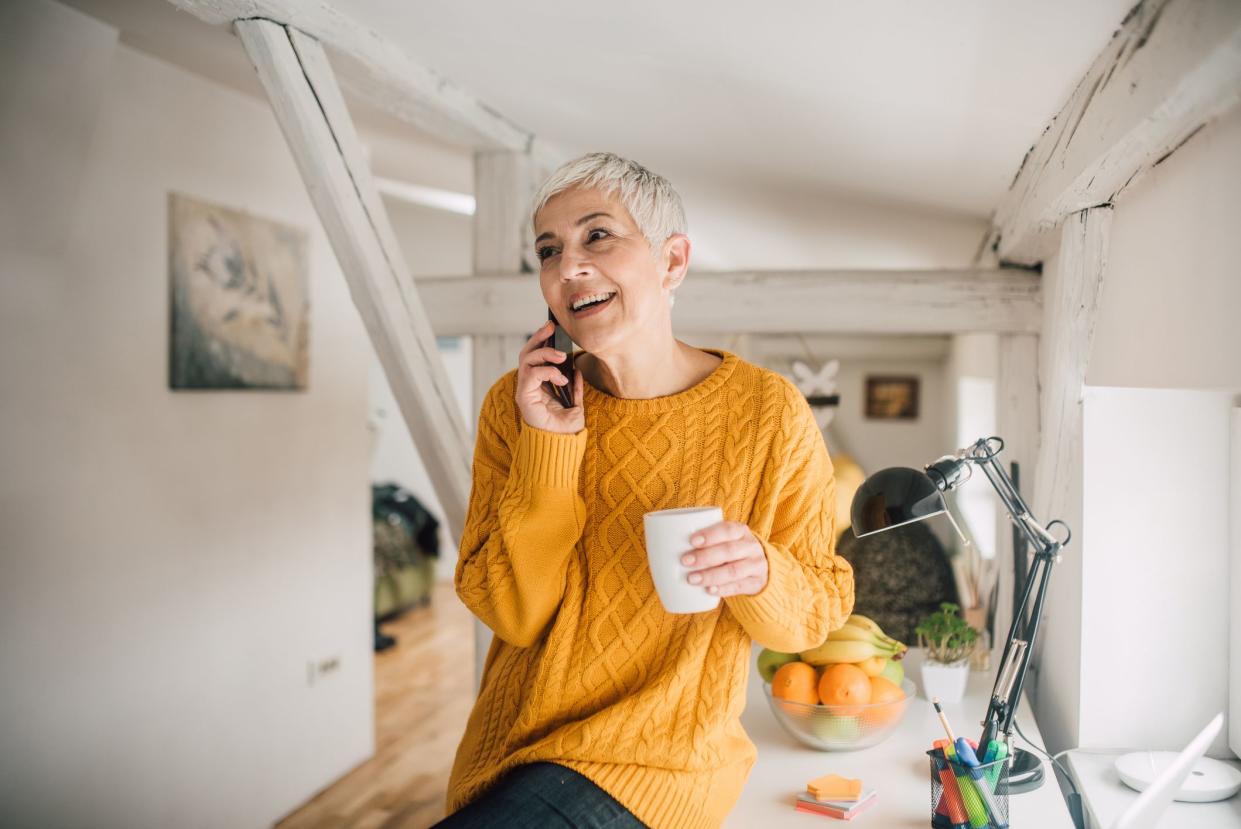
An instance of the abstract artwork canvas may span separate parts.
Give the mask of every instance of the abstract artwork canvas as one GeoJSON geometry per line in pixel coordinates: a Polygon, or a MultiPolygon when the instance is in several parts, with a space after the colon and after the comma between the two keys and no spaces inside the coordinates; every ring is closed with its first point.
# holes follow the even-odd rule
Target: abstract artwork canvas
{"type": "Polygon", "coordinates": [[[169,193],[169,242],[171,293],[171,331],[170,386],[175,389],[306,389],[309,355],[308,239],[306,231],[177,193],[169,193]]]}

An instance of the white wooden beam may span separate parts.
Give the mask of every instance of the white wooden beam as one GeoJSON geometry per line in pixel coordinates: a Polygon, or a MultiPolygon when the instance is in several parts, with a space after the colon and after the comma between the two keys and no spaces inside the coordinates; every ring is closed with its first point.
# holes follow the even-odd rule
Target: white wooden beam
{"type": "Polygon", "coordinates": [[[473,275],[507,274],[518,271],[524,274],[536,273],[539,264],[533,249],[533,238],[528,211],[540,173],[533,158],[527,153],[478,150],[474,154],[475,190],[476,209],[473,230],[473,275]]]}
{"type": "MultiPolygon", "coordinates": [[[[996,431],[1006,441],[1000,460],[1006,474],[1011,474],[1011,464],[1018,464],[1019,477],[1015,485],[1028,504],[1033,504],[1035,475],[1040,441],[1040,408],[1038,362],[1039,337],[1031,334],[1005,334],[999,336],[996,387],[996,431]]],[[[1011,623],[1013,610],[1013,588],[1015,575],[1011,518],[1003,504],[996,498],[996,562],[998,589],[992,645],[1001,645],[1011,623]]],[[[1040,521],[1047,519],[1035,512],[1040,521]]]]}
{"type": "MultiPolygon", "coordinates": [[[[974,331],[1036,333],[1042,318],[1039,274],[1020,268],[990,271],[796,271],[691,273],[679,289],[672,323],[678,332],[947,334],[974,331]]],[[[440,335],[487,333],[530,333],[546,318],[546,309],[535,274],[509,273],[504,275],[473,277],[439,277],[418,279],[419,289],[440,335]]]]}
{"type": "MultiPolygon", "coordinates": [[[[833,359],[845,361],[887,360],[940,362],[948,358],[950,338],[943,335],[854,335],[842,336],[818,334],[795,335],[791,334],[750,334],[739,348],[744,347],[747,353],[736,352],[750,361],[765,365],[769,362],[799,360],[811,363],[813,367],[833,359]]],[[[705,345],[729,345],[712,342],[705,345]]]]}
{"type": "Polygon", "coordinates": [[[989,244],[1003,262],[1030,264],[1043,260],[1055,238],[1046,233],[1071,214],[1089,207],[1114,202],[1119,193],[1160,162],[1209,121],[1235,105],[1241,97],[1241,4],[1233,0],[1144,0],[1134,8],[1025,158],[1009,191],[994,214],[989,244]]]}
{"type": "MultiPolygon", "coordinates": [[[[532,248],[533,235],[530,231],[528,211],[537,181],[546,174],[528,152],[477,150],[474,155],[476,210],[473,226],[473,249],[472,266],[475,274],[524,272],[526,284],[539,294],[537,278],[531,275],[538,264],[532,248]]],[[[490,388],[499,377],[516,366],[517,355],[530,332],[495,332],[479,329],[473,333],[473,375],[474,405],[476,414],[490,388]]],[[[493,632],[480,619],[475,619],[475,692],[479,689],[487,655],[494,637],[493,632]]],[[[546,319],[546,309],[539,298],[540,315],[530,326],[531,332],[546,319]]],[[[454,318],[461,308],[442,312],[454,318]]]]}
{"type": "Polygon", "coordinates": [[[1056,274],[1047,300],[1046,327],[1040,346],[1040,362],[1042,375],[1041,436],[1035,473],[1033,510],[1037,519],[1045,525],[1072,508],[1065,500],[1070,491],[1080,492],[1080,482],[1069,479],[1081,476],[1082,428],[1082,397],[1106,271],[1112,207],[1098,207],[1075,213],[1064,223],[1056,274]]]}
{"type": "Polygon", "coordinates": [[[259,76],[348,283],[350,291],[442,505],[450,533],[459,534],[465,518],[469,486],[470,448],[464,419],[459,412],[428,321],[369,172],[342,97],[321,47],[310,37],[266,20],[239,20],[234,26],[259,76]]]}
{"type": "Polygon", "coordinates": [[[532,153],[544,165],[559,163],[560,152],[432,70],[413,61],[390,40],[326,3],[310,3],[299,0],[169,0],[172,4],[209,23],[226,25],[235,21],[263,18],[301,31],[331,49],[340,70],[340,83],[348,92],[442,140],[460,146],[515,150],[532,153]]]}
{"type": "MultiPolygon", "coordinates": [[[[1061,740],[1074,738],[1078,731],[1080,678],[1082,657],[1081,626],[1082,561],[1088,534],[1083,524],[1083,399],[1085,379],[1105,276],[1112,214],[1110,205],[1072,213],[1060,227],[1061,243],[1054,271],[1048,274],[1046,330],[1040,339],[1039,361],[1041,385],[1040,438],[1031,505],[1034,515],[1045,526],[1054,520],[1064,521],[1074,534],[1061,562],[1056,566],[1040,631],[1027,681],[1040,718],[1061,734],[1061,740]],[[1056,687],[1055,697],[1045,696],[1046,687],[1056,687]]],[[[1063,538],[1062,530],[1055,527],[1053,535],[1063,538]]]]}

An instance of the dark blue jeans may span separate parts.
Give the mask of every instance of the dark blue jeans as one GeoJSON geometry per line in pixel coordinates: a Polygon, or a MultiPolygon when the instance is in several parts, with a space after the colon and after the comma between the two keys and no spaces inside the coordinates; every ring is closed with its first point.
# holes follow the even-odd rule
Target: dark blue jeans
{"type": "Polygon", "coordinates": [[[512,768],[481,796],[435,825],[430,829],[489,829],[493,827],[508,829],[648,829],[645,825],[610,795],[586,777],[572,769],[549,762],[536,762],[512,768]]]}

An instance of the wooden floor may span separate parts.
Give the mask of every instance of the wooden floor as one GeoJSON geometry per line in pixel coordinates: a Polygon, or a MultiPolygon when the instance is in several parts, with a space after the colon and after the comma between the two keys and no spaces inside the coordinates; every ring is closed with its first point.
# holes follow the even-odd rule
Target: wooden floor
{"type": "Polygon", "coordinates": [[[306,827],[350,827],[354,829],[424,829],[444,817],[444,801],[451,765],[474,698],[473,681],[474,644],[473,617],[457,597],[450,582],[437,582],[429,606],[410,610],[400,618],[383,625],[384,632],[397,638],[397,645],[375,656],[376,728],[376,755],[277,824],[280,829],[302,829],[306,827]]]}

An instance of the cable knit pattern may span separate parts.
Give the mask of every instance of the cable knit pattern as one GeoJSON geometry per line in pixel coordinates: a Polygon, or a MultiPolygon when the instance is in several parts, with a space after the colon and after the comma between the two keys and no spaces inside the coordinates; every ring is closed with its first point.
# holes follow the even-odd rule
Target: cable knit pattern
{"type": "Polygon", "coordinates": [[[853,570],[834,550],[835,481],[827,449],[803,394],[785,378],[721,350],[706,349],[723,359],[711,375],[682,393],[646,400],[618,399],[585,384],[586,429],[565,436],[525,425],[514,401],[516,369],[493,384],[480,410],[469,509],[454,580],[458,596],[496,634],[486,658],[481,688],[453,764],[447,799],[449,813],[477,798],[511,767],[544,759],[582,772],[654,829],[717,828],[736,802],[757,754],[741,725],[752,641],[787,653],[817,646],[848,617],[854,602],[853,570]],[[646,560],[642,515],[656,509],[719,504],[726,519],[747,523],[769,559],[769,581],[757,595],[724,597],[715,611],[669,615],[660,604],[646,560]]]}

